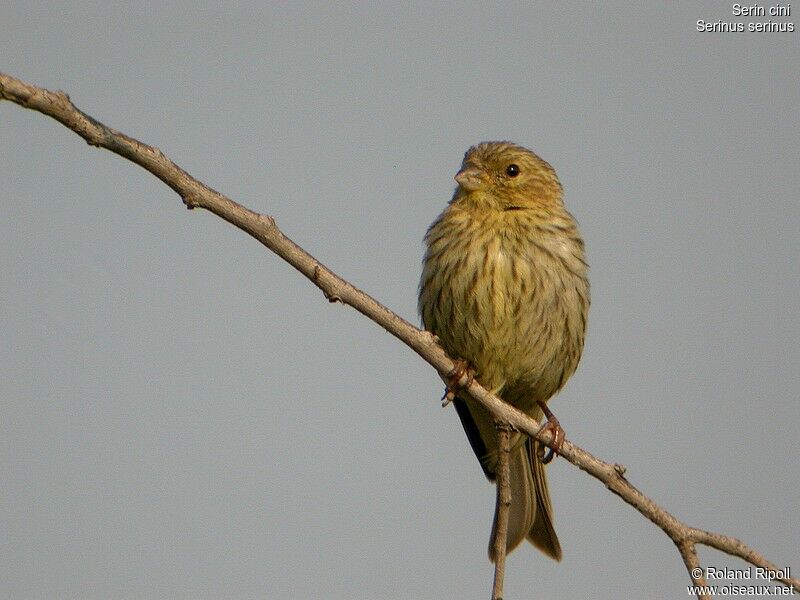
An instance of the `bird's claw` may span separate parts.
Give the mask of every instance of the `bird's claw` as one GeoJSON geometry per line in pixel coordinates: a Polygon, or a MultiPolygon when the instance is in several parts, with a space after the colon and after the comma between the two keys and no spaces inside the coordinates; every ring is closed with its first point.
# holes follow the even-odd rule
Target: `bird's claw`
{"type": "Polygon", "coordinates": [[[549,409],[543,401],[537,403],[542,410],[547,420],[540,429],[539,433],[546,430],[551,432],[552,436],[552,443],[547,453],[541,460],[543,465],[551,462],[555,456],[559,453],[565,439],[565,433],[558,420],[555,416],[549,409]]]}
{"type": "Polygon", "coordinates": [[[460,359],[454,360],[454,366],[447,376],[447,386],[444,394],[442,398],[442,407],[445,407],[455,399],[457,395],[457,390],[464,389],[470,386],[474,380],[475,376],[475,370],[471,368],[468,362],[460,359]],[[462,385],[461,380],[466,375],[468,380],[462,385]]]}

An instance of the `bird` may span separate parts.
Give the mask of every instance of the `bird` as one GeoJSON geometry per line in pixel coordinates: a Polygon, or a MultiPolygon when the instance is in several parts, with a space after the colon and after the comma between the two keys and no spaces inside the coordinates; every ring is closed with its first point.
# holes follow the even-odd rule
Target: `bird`
{"type": "MultiPolygon", "coordinates": [[[[552,166],[529,149],[511,142],[482,142],[468,149],[455,179],[457,186],[450,202],[427,230],[418,305],[424,328],[435,336],[448,355],[469,365],[470,372],[485,388],[538,421],[549,412],[545,403],[562,388],[576,369],[583,351],[590,301],[588,274],[584,243],[576,221],[563,204],[563,188],[552,166]]],[[[510,552],[526,539],[550,558],[560,561],[563,553],[556,532],[545,470],[544,446],[521,432],[511,432],[509,464],[511,496],[506,552],[510,552]]],[[[488,480],[495,481],[498,461],[498,445],[495,419],[479,402],[454,394],[453,402],[468,439],[488,480]]],[[[489,559],[496,560],[493,542],[496,534],[498,502],[489,544],[489,559]]]]}

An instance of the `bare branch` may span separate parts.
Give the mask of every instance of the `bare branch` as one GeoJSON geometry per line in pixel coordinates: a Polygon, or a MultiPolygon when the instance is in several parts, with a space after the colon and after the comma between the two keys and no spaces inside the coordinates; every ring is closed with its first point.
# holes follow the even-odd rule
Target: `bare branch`
{"type": "Polygon", "coordinates": [[[703,575],[703,571],[700,565],[698,556],[693,542],[685,540],[680,542],[676,542],[676,545],[693,582],[698,589],[697,597],[703,599],[709,599],[708,595],[698,591],[705,587],[707,582],[703,575]]]}
{"type": "Polygon", "coordinates": [[[495,422],[498,444],[498,460],[496,476],[496,499],[497,507],[495,535],[492,541],[494,548],[495,570],[492,600],[502,600],[507,546],[507,537],[510,508],[512,502],[510,480],[510,429],[508,425],[500,420],[495,422]]]}
{"type": "MultiPolygon", "coordinates": [[[[188,208],[203,208],[231,223],[256,239],[298,270],[320,289],[328,300],[341,302],[354,308],[381,326],[416,352],[437,371],[445,382],[455,363],[441,348],[434,336],[415,327],[331,271],[282,233],[272,217],[256,213],[237,203],[192,177],[156,148],[147,145],[110,128],[77,109],[65,93],[49,91],[0,73],[0,98],[40,112],[55,119],[82,137],[91,145],[107,149],[146,169],[178,193],[188,208]]],[[[632,485],[624,476],[625,470],[621,465],[603,462],[565,439],[559,451],[562,457],[594,477],[665,532],[677,546],[692,577],[692,569],[700,568],[694,545],[702,544],[740,558],[758,567],[779,571],[757,551],[734,538],[693,528],[681,522],[632,485]]],[[[541,430],[538,422],[504,402],[464,375],[460,383],[466,387],[462,389],[500,420],[550,446],[553,442],[551,430],[541,430]]],[[[788,576],[775,579],[800,592],[800,580],[788,576]]]]}

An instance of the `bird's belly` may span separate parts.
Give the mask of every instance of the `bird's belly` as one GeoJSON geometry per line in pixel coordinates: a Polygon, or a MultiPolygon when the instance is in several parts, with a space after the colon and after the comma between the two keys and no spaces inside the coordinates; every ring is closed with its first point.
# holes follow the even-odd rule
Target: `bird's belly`
{"type": "Polygon", "coordinates": [[[477,377],[482,384],[521,409],[528,410],[539,400],[546,400],[561,387],[576,368],[583,342],[583,332],[569,324],[581,322],[581,303],[575,280],[563,280],[556,265],[549,265],[546,257],[511,255],[501,249],[491,248],[467,257],[441,281],[447,282],[440,296],[450,300],[440,303],[437,332],[444,347],[453,357],[467,360],[475,367],[477,377]]]}

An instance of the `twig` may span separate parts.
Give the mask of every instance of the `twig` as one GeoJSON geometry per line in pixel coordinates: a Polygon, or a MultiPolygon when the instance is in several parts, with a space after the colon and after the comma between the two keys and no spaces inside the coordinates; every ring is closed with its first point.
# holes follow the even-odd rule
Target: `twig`
{"type": "Polygon", "coordinates": [[[700,591],[705,587],[707,583],[700,565],[699,560],[694,543],[687,541],[675,542],[680,554],[689,573],[693,583],[698,591],[698,598],[706,599],[709,597],[700,591]]]}
{"type": "MultiPolygon", "coordinates": [[[[444,382],[454,367],[454,361],[444,353],[433,335],[415,327],[328,269],[280,231],[273,218],[256,213],[237,203],[192,177],[157,149],[109,128],[76,108],[65,93],[49,91],[0,73],[0,97],[52,117],[85,139],[90,145],[105,148],[139,165],[157,177],[179,194],[188,208],[204,208],[236,226],[259,241],[299,271],[321,289],[326,298],[351,306],[378,324],[407,345],[438,371],[444,382]]],[[[678,547],[686,566],[700,564],[687,550],[697,544],[707,545],[761,567],[776,571],[780,570],[755,550],[734,538],[693,528],[681,522],[628,482],[622,466],[601,461],[565,439],[559,451],[561,456],[602,482],[613,492],[665,532],[678,547]]],[[[465,375],[462,379],[463,391],[487,409],[499,420],[551,447],[553,440],[549,429],[539,433],[540,424],[529,416],[506,404],[465,375]]],[[[800,592],[800,579],[786,576],[775,579],[800,592]]]]}
{"type": "Polygon", "coordinates": [[[495,573],[493,585],[492,600],[502,600],[506,559],[507,535],[511,501],[510,476],[510,427],[504,422],[498,420],[495,424],[498,442],[498,461],[496,475],[496,499],[497,505],[495,529],[495,535],[492,541],[494,545],[495,573]]]}

